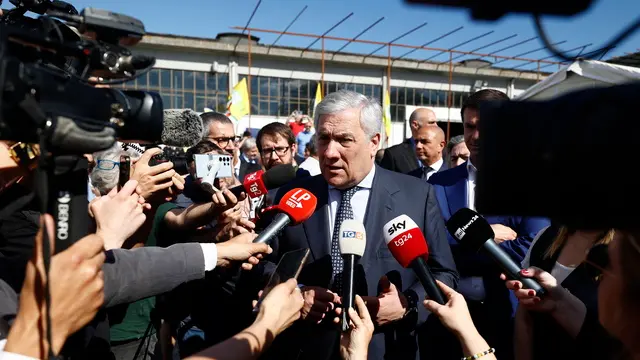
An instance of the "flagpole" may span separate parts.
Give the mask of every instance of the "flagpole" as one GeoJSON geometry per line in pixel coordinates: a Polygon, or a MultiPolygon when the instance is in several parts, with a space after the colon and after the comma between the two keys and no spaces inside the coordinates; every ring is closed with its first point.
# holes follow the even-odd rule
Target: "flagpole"
{"type": "MultiPolygon", "coordinates": [[[[247,85],[247,89],[249,100],[249,104],[247,104],[249,112],[248,127],[250,130],[251,126],[251,67],[252,63],[251,46],[251,31],[249,28],[248,33],[248,70],[247,85]]],[[[238,119],[238,122],[240,122],[240,119],[238,119]]]]}

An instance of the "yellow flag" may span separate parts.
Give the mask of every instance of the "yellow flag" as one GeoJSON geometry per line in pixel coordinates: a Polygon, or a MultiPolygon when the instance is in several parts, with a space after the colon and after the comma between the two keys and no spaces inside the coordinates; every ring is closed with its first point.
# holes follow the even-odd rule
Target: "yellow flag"
{"type": "Polygon", "coordinates": [[[313,115],[315,116],[315,110],[318,104],[322,101],[323,95],[321,82],[319,82],[317,86],[316,92],[315,96],[314,107],[313,115]]]}
{"type": "Polygon", "coordinates": [[[246,78],[243,78],[233,89],[228,99],[227,110],[228,116],[233,117],[237,122],[244,116],[250,114],[250,106],[249,97],[246,78]]]}
{"type": "Polygon", "coordinates": [[[391,122],[390,99],[389,93],[387,89],[385,87],[384,91],[383,100],[383,123],[385,131],[386,138],[388,139],[391,133],[392,124],[391,122]]]}

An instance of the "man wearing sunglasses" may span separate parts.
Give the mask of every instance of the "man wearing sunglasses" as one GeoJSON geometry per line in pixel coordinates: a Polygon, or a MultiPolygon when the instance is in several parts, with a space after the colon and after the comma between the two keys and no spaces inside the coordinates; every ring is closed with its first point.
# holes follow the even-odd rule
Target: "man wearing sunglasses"
{"type": "Polygon", "coordinates": [[[239,146],[242,136],[236,136],[233,122],[223,114],[215,112],[208,112],[201,115],[205,129],[204,138],[212,142],[222,149],[233,155],[233,159],[234,173],[239,181],[243,181],[244,177],[248,174],[261,170],[261,166],[257,164],[253,164],[241,161],[239,155],[239,146]]]}

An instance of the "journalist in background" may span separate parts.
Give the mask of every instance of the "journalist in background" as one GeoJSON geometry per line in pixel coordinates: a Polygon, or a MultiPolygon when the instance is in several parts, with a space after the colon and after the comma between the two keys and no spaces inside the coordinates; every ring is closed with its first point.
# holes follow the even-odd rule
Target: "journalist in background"
{"type": "Polygon", "coordinates": [[[273,242],[274,256],[271,260],[276,263],[281,255],[295,249],[310,248],[311,255],[299,278],[305,303],[299,322],[289,331],[283,334],[279,346],[274,346],[270,359],[330,359],[339,358],[340,327],[334,321],[341,301],[339,285],[342,271],[342,261],[337,244],[338,231],[343,219],[350,218],[363,222],[366,230],[366,249],[355,270],[355,290],[369,305],[372,319],[379,328],[369,347],[369,359],[414,359],[417,355],[415,330],[427,318],[427,311],[419,304],[427,295],[411,269],[402,268],[389,251],[383,237],[382,225],[403,213],[413,219],[424,233],[430,250],[429,265],[436,278],[455,288],[458,277],[447,240],[445,226],[431,185],[415,178],[386,170],[374,165],[374,158],[379,146],[382,115],[381,108],[377,101],[354,92],[341,90],[326,96],[316,109],[317,148],[322,175],[299,179],[280,189],[276,197],[276,203],[289,189],[303,187],[317,196],[318,203],[314,213],[304,224],[286,228],[278,240],[273,242]]]}

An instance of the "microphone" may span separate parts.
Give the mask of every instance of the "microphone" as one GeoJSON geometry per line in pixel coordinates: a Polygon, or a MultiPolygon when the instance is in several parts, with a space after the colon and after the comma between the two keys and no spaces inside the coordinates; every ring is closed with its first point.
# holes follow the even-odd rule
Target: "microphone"
{"type": "Polygon", "coordinates": [[[202,140],[204,129],[201,117],[196,112],[190,109],[164,109],[163,126],[161,137],[162,144],[178,147],[190,147],[195,145],[202,140]]]}
{"type": "Polygon", "coordinates": [[[343,274],[342,298],[343,302],[342,323],[342,331],[349,331],[349,322],[348,309],[353,307],[355,297],[354,288],[354,269],[357,262],[363,254],[365,250],[366,240],[366,234],[364,226],[361,222],[351,219],[345,219],[342,223],[339,230],[339,245],[341,254],[344,261],[343,274]]]}
{"type": "Polygon", "coordinates": [[[314,213],[317,203],[317,198],[307,190],[302,188],[296,188],[287,192],[283,197],[278,205],[270,207],[277,212],[272,221],[258,236],[252,243],[262,243],[270,241],[273,238],[288,225],[297,225],[307,220],[314,213]]]}
{"type": "Polygon", "coordinates": [[[412,219],[403,214],[386,223],[383,228],[385,241],[392,254],[402,267],[406,268],[411,267],[414,271],[427,293],[429,298],[442,305],[446,304],[445,298],[437,285],[433,276],[427,264],[429,252],[427,243],[422,231],[412,219]]]}
{"type": "Polygon", "coordinates": [[[523,269],[503,250],[499,246],[494,240],[495,235],[491,227],[485,219],[476,212],[467,208],[461,208],[446,222],[446,226],[449,233],[459,242],[464,246],[475,251],[482,249],[490,257],[502,268],[509,279],[521,281],[524,287],[530,289],[535,290],[537,296],[542,296],[547,291],[532,278],[523,277],[520,272],[523,269]]]}
{"type": "Polygon", "coordinates": [[[228,189],[238,198],[244,191],[251,198],[255,198],[267,194],[268,190],[279,188],[284,185],[295,179],[296,175],[296,170],[291,164],[282,164],[273,167],[266,172],[262,170],[246,175],[242,185],[236,186],[228,189]]]}

